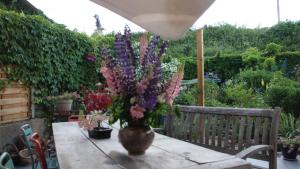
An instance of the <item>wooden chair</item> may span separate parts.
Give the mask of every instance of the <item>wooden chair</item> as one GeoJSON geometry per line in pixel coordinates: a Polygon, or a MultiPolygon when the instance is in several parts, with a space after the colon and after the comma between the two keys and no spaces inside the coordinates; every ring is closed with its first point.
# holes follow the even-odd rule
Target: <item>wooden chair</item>
{"type": "Polygon", "coordinates": [[[277,151],[277,138],[280,116],[280,108],[270,109],[257,109],[235,108],[199,107],[201,106],[179,106],[180,110],[182,114],[180,118],[176,118],[175,116],[168,115],[165,122],[165,130],[167,135],[176,138],[212,149],[226,153],[233,154],[240,158],[245,159],[251,155],[254,155],[258,157],[265,157],[269,162],[269,169],[276,169],[277,163],[277,159],[276,155],[277,151]]]}
{"type": "Polygon", "coordinates": [[[0,169],[15,169],[14,166],[13,162],[10,156],[7,152],[4,152],[0,157],[0,169]]]}

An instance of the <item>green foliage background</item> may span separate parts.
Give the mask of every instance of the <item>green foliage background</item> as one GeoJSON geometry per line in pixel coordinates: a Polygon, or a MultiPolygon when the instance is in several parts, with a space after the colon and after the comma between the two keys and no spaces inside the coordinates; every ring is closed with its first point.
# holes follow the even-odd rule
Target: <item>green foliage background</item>
{"type": "MultiPolygon", "coordinates": [[[[206,80],[206,106],[258,107],[270,107],[279,106],[296,116],[300,115],[300,110],[297,106],[300,101],[299,93],[300,71],[300,21],[294,22],[289,21],[280,23],[269,28],[259,28],[251,29],[227,24],[204,27],[204,64],[205,72],[212,74],[220,81],[206,80]]],[[[58,95],[65,92],[80,90],[80,86],[93,87],[99,80],[98,69],[100,65],[100,49],[105,46],[113,52],[114,42],[114,33],[103,35],[93,34],[90,38],[86,35],[68,30],[64,26],[55,23],[43,15],[39,10],[29,7],[21,1],[3,0],[0,4],[0,56],[0,67],[5,66],[11,80],[19,80],[36,89],[38,96],[58,95]],[[98,57],[96,62],[87,62],[83,57],[88,53],[92,53],[98,57]],[[9,10],[15,10],[22,13],[13,12],[9,10]]],[[[184,38],[176,41],[170,41],[168,49],[164,59],[169,62],[175,58],[186,65],[184,79],[193,79],[197,77],[197,64],[195,34],[195,30],[189,30],[184,38]]],[[[191,86],[182,92],[177,100],[178,104],[197,104],[196,96],[198,92],[195,86],[191,86]]],[[[142,33],[132,33],[133,41],[137,41],[142,33]]],[[[133,44],[136,49],[139,44],[133,44]]],[[[148,37],[153,36],[149,32],[148,37]]]]}

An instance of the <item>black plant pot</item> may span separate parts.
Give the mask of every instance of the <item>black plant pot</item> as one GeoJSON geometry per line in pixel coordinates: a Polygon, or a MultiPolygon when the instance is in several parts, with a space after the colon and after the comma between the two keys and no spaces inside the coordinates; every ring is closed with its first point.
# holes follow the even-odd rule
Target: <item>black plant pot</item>
{"type": "Polygon", "coordinates": [[[298,160],[297,159],[298,149],[299,145],[295,144],[283,144],[282,149],[282,154],[285,160],[292,161],[298,160]]]}
{"type": "Polygon", "coordinates": [[[92,130],[88,130],[88,134],[90,138],[99,139],[103,139],[110,138],[111,136],[112,129],[111,128],[99,127],[94,127],[94,129],[92,130]]]}

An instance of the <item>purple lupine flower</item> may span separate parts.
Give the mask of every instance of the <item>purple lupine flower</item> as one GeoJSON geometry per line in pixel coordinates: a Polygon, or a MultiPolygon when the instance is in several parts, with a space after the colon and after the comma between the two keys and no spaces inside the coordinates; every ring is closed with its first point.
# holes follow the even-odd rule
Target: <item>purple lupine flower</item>
{"type": "MultiPolygon", "coordinates": [[[[162,83],[163,78],[162,74],[161,63],[161,57],[165,51],[167,47],[167,42],[163,42],[163,45],[161,46],[158,54],[155,53],[155,48],[151,50],[153,50],[152,56],[150,55],[149,54],[149,50],[146,56],[148,61],[147,68],[151,67],[150,70],[152,70],[152,74],[153,76],[149,82],[147,86],[147,88],[140,98],[144,98],[142,99],[140,99],[140,103],[139,104],[146,108],[150,108],[151,109],[155,107],[157,102],[157,97],[163,92],[164,86],[162,83]]],[[[153,40],[157,42],[158,42],[159,39],[153,40]]],[[[156,43],[154,42],[152,41],[152,43],[156,43]]],[[[150,47],[147,49],[151,49],[150,47]]],[[[157,45],[153,46],[156,47],[156,46],[157,45]]]]}
{"type": "Polygon", "coordinates": [[[135,94],[131,91],[135,91],[136,85],[134,70],[134,68],[130,60],[129,59],[129,51],[127,47],[126,38],[126,36],[119,33],[115,36],[115,47],[117,58],[117,63],[120,67],[121,74],[121,81],[120,81],[122,89],[124,92],[124,94],[135,94]]]}
{"type": "Polygon", "coordinates": [[[155,108],[155,107],[157,104],[157,97],[152,95],[147,95],[149,96],[140,97],[139,100],[139,105],[144,108],[147,109],[151,110],[151,109],[155,108]]]}
{"type": "Polygon", "coordinates": [[[141,64],[142,66],[142,71],[145,72],[148,66],[148,65],[152,64],[155,59],[156,55],[155,50],[157,45],[159,41],[159,36],[155,36],[151,39],[150,43],[149,43],[144,56],[141,64]]]}
{"type": "Polygon", "coordinates": [[[126,24],[125,28],[124,33],[126,43],[126,47],[128,51],[129,56],[128,57],[130,61],[133,64],[131,65],[136,65],[137,63],[137,54],[135,54],[135,53],[132,46],[131,41],[131,32],[128,26],[126,24]]]}
{"type": "Polygon", "coordinates": [[[158,57],[156,58],[160,59],[163,54],[165,53],[168,46],[168,42],[166,41],[164,41],[162,45],[158,54],[158,57]]]}
{"type": "Polygon", "coordinates": [[[96,57],[93,55],[89,53],[85,55],[84,58],[86,60],[90,62],[95,62],[96,61],[96,57]]]}

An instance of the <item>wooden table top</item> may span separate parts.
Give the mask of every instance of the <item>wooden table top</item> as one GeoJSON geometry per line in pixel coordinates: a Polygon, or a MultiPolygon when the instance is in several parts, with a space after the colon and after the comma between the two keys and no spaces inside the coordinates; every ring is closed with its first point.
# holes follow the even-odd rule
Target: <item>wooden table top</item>
{"type": "Polygon", "coordinates": [[[145,155],[137,156],[130,156],[118,140],[118,129],[114,128],[109,139],[97,140],[89,138],[87,132],[80,128],[76,122],[65,122],[61,123],[53,123],[53,131],[57,155],[58,161],[61,169],[121,169],[119,168],[126,169],[200,169],[208,168],[212,169],[219,168],[233,168],[250,169],[251,165],[247,162],[234,156],[222,153],[166,136],[156,133],[154,141],[151,147],[146,151],[145,155]]]}

